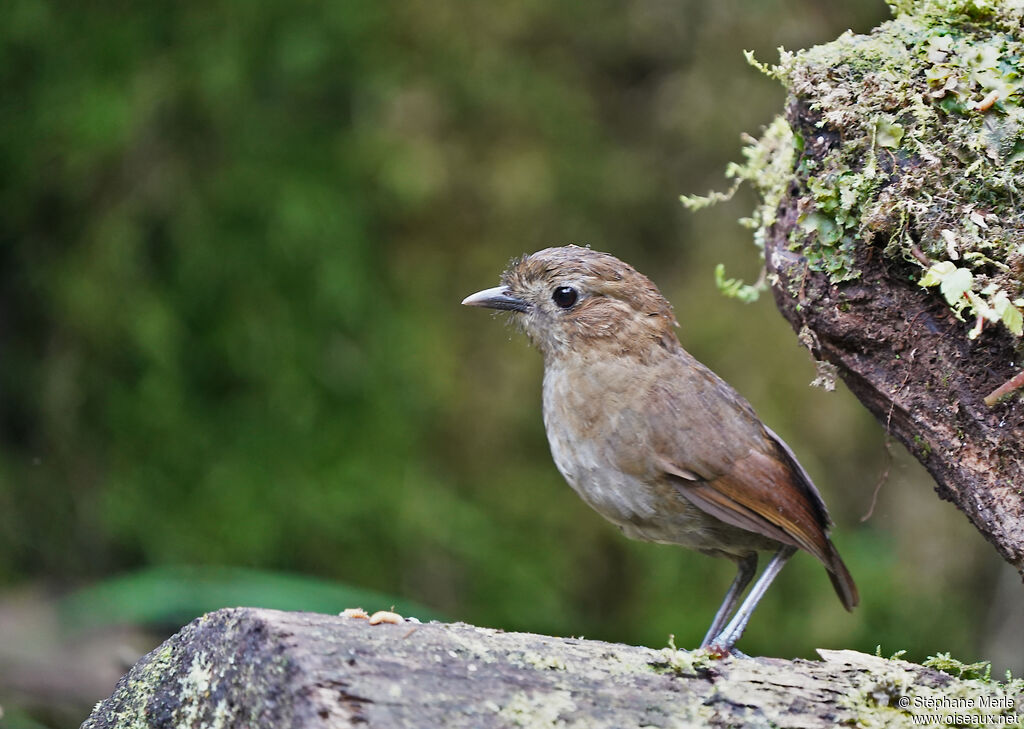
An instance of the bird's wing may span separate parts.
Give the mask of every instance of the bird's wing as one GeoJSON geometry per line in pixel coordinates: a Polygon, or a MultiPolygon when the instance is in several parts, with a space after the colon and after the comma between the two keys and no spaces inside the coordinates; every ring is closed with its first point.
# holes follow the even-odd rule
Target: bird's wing
{"type": "Polygon", "coordinates": [[[728,472],[713,478],[692,478],[695,474],[668,461],[661,461],[662,470],[677,484],[682,495],[700,509],[726,523],[808,551],[824,563],[829,563],[827,538],[814,506],[802,489],[794,486],[792,473],[787,464],[770,455],[752,449],[748,455],[735,461],[728,472]]]}
{"type": "Polygon", "coordinates": [[[831,563],[827,534],[828,516],[820,496],[807,475],[781,440],[764,426],[747,401],[730,386],[682,350],[675,359],[669,360],[657,386],[652,388],[649,400],[660,417],[651,428],[651,446],[655,451],[656,466],[694,506],[728,524],[806,550],[827,565],[831,563]]]}
{"type": "Polygon", "coordinates": [[[790,448],[776,433],[766,426],[763,426],[766,433],[782,453],[785,460],[800,480],[800,484],[812,502],[820,522],[825,527],[832,526],[832,520],[828,512],[826,505],[817,488],[806,471],[798,461],[790,448]]]}

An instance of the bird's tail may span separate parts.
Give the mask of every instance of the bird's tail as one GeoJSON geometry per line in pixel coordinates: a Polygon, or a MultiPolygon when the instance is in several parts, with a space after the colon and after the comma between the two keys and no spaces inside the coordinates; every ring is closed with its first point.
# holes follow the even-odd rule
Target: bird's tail
{"type": "Polygon", "coordinates": [[[855,583],[834,545],[828,539],[828,561],[826,565],[830,580],[840,600],[845,608],[850,612],[859,602],[859,594],[855,583]]]}

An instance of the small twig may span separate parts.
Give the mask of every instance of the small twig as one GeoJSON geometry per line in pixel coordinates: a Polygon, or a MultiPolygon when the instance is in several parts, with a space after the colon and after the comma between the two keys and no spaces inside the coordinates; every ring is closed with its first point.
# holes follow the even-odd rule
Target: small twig
{"type": "Polygon", "coordinates": [[[932,265],[932,261],[921,249],[918,245],[913,245],[910,250],[911,255],[924,266],[929,269],[932,265]]]}
{"type": "Polygon", "coordinates": [[[884,444],[886,455],[886,465],[873,490],[871,501],[868,511],[859,519],[861,523],[868,521],[872,516],[876,506],[881,487],[886,483],[890,474],[893,461],[893,455],[891,445],[892,441],[891,436],[887,431],[884,444]]]}
{"type": "Polygon", "coordinates": [[[987,406],[992,407],[1003,397],[1024,386],[1024,369],[1021,372],[1007,381],[984,398],[984,402],[987,406]]]}
{"type": "MultiPolygon", "coordinates": [[[[969,334],[969,338],[974,338],[980,335],[984,328],[985,323],[985,319],[983,315],[979,313],[977,316],[975,325],[969,334]]],[[[964,298],[968,300],[966,294],[965,292],[964,298]]]]}
{"type": "MultiPolygon", "coordinates": [[[[891,447],[892,442],[890,426],[896,402],[895,397],[906,385],[909,380],[911,370],[917,350],[915,347],[909,354],[907,372],[903,381],[893,394],[893,399],[890,406],[886,421],[886,436],[884,444],[887,456],[885,468],[874,488],[868,511],[861,517],[860,522],[865,522],[871,518],[876,506],[881,487],[886,483],[890,474],[893,461],[893,455],[891,447]]],[[[917,317],[911,321],[911,326],[917,317]]]]}

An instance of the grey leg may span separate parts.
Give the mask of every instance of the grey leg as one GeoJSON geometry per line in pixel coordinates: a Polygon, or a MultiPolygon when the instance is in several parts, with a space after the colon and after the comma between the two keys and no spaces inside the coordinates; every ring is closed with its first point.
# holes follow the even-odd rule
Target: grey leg
{"type": "Polygon", "coordinates": [[[711,647],[728,653],[741,636],[755,608],[788,559],[796,552],[796,547],[786,545],[779,549],[756,582],[748,595],[729,623],[711,642],[711,647]]]}
{"type": "Polygon", "coordinates": [[[701,643],[701,648],[707,647],[723,628],[736,606],[737,602],[756,572],[758,557],[756,552],[740,559],[737,563],[738,571],[718,610],[708,631],[701,643]]]}

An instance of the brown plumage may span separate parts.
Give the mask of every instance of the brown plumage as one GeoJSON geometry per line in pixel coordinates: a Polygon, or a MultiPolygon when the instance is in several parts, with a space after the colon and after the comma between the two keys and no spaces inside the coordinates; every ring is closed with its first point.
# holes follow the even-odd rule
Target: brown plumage
{"type": "Polygon", "coordinates": [[[810,553],[824,565],[843,605],[850,610],[859,602],[856,587],[827,533],[832,521],[817,490],[786,444],[760,421],[749,404],[733,389],[684,350],[677,339],[672,308],[649,279],[611,255],[575,246],[546,249],[514,261],[501,277],[501,286],[469,296],[463,304],[508,310],[544,357],[544,422],[555,463],[568,482],[587,503],[633,538],[675,544],[735,560],[739,572],[703,643],[728,651],[739,637],[756,604],[783,564],[798,548],[810,553]],[[725,624],[756,569],[757,552],[776,549],[775,556],[731,621],[725,624]]]}

